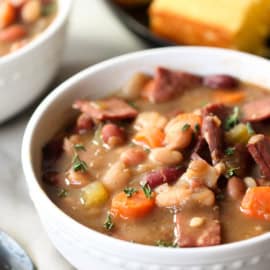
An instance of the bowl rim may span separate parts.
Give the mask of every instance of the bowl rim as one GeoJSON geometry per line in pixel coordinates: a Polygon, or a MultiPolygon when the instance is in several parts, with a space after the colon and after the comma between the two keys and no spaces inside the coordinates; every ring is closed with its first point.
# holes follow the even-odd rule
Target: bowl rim
{"type": "MultiPolygon", "coordinates": [[[[125,250],[127,247],[135,253],[139,251],[144,254],[153,255],[161,254],[171,256],[177,255],[190,256],[198,256],[211,255],[211,257],[220,256],[224,255],[224,252],[230,252],[232,254],[240,249],[253,246],[263,241],[270,240],[270,232],[244,240],[215,246],[190,248],[166,248],[133,243],[108,236],[85,226],[69,216],[53,203],[39,184],[34,172],[31,157],[31,146],[32,138],[38,123],[44,117],[44,113],[53,101],[57,99],[61,99],[61,96],[75,85],[96,72],[108,67],[116,65],[125,61],[131,61],[141,56],[157,55],[167,53],[165,52],[180,51],[190,53],[201,53],[215,55],[219,54],[243,58],[244,57],[250,60],[263,63],[270,66],[270,62],[264,58],[249,54],[237,51],[210,47],[190,46],[173,46],[171,47],[166,47],[153,49],[149,49],[126,54],[112,58],[89,67],[81,71],[62,83],[45,98],[36,109],[27,125],[23,138],[21,156],[23,170],[30,194],[34,203],[36,196],[40,196],[38,200],[50,208],[56,214],[60,216],[62,220],[69,224],[74,228],[76,228],[76,232],[80,231],[85,235],[92,237],[101,243],[106,242],[112,246],[125,250]],[[34,195],[31,191],[35,190],[34,195]]],[[[104,249],[107,254],[109,251],[104,249]]]]}
{"type": "Polygon", "coordinates": [[[0,56],[0,66],[4,64],[6,64],[26,55],[31,52],[31,50],[41,45],[42,43],[51,38],[54,33],[63,25],[67,18],[70,12],[72,5],[72,0],[57,0],[58,7],[57,14],[55,18],[50,25],[35,38],[28,44],[17,50],[11,53],[5,54],[7,55],[0,56]],[[60,4],[61,1],[61,6],[60,4]]]}

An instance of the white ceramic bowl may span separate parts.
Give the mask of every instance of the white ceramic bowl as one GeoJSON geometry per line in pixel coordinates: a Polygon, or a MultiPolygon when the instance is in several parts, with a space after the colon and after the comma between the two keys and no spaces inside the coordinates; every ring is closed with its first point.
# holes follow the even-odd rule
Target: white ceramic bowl
{"type": "Polygon", "coordinates": [[[0,57],[0,123],[6,120],[22,110],[24,108],[40,96],[42,92],[46,89],[56,74],[59,67],[64,45],[67,21],[69,12],[71,8],[72,0],[58,0],[58,13],[55,19],[50,26],[35,39],[27,45],[17,51],[2,57],[0,57]]]}
{"type": "Polygon", "coordinates": [[[122,56],[101,63],[91,67],[73,77],[61,85],[46,98],[37,109],[29,122],[23,139],[22,156],[23,167],[31,197],[39,214],[45,229],[54,245],[70,263],[80,270],[96,269],[101,270],[117,270],[121,269],[136,270],[220,270],[227,269],[264,270],[269,269],[270,259],[270,233],[247,240],[215,247],[197,248],[182,248],[176,249],[153,247],[130,243],[109,237],[92,230],[80,224],[65,214],[53,204],[41,188],[40,176],[41,156],[41,148],[65,123],[71,111],[71,105],[75,99],[85,97],[96,98],[104,96],[121,87],[128,78],[137,71],[153,72],[156,66],[160,65],[202,74],[225,73],[234,75],[243,80],[270,88],[270,61],[246,54],[228,50],[196,47],[173,47],[143,51],[122,56]]]}

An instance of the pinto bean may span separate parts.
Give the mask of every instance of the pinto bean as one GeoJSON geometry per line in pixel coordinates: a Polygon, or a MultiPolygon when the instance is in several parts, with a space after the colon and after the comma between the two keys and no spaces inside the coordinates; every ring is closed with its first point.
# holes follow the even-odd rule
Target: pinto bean
{"type": "Polygon", "coordinates": [[[0,31],[0,42],[13,42],[18,40],[24,37],[27,33],[25,27],[21,25],[12,25],[0,31]]]}
{"type": "Polygon", "coordinates": [[[32,23],[36,21],[40,18],[41,14],[41,2],[38,0],[29,0],[24,4],[22,8],[21,13],[22,20],[26,23],[32,23]]]}
{"type": "Polygon", "coordinates": [[[214,89],[221,88],[226,89],[235,88],[239,85],[239,81],[235,77],[228,75],[219,74],[217,75],[209,75],[204,77],[203,81],[203,85],[210,88],[214,89]]]}
{"type": "Polygon", "coordinates": [[[171,183],[175,181],[183,174],[184,170],[184,168],[164,168],[159,170],[150,172],[145,175],[142,181],[148,183],[148,185],[152,188],[154,188],[165,183],[171,183]]]}
{"type": "Polygon", "coordinates": [[[143,149],[139,147],[133,147],[128,149],[121,154],[120,159],[125,165],[130,166],[135,166],[140,164],[146,159],[147,155],[147,154],[144,149],[143,149]]]}
{"type": "Polygon", "coordinates": [[[9,3],[7,1],[3,1],[1,2],[0,3],[0,29],[2,29],[8,26],[14,22],[16,17],[16,11],[14,7],[9,3]]]}
{"type": "Polygon", "coordinates": [[[228,180],[227,187],[227,193],[229,196],[231,198],[235,200],[240,200],[244,196],[246,188],[246,186],[243,180],[237,177],[232,177],[228,180]]]}
{"type": "Polygon", "coordinates": [[[124,163],[120,161],[115,163],[109,168],[105,174],[102,179],[102,181],[105,187],[110,191],[115,191],[120,189],[126,186],[128,183],[130,179],[131,175],[130,170],[127,168],[126,167],[124,163]]]}
{"type": "Polygon", "coordinates": [[[89,130],[93,127],[93,123],[92,119],[88,114],[84,113],[82,113],[77,119],[76,124],[75,131],[80,134],[84,133],[89,130]]]}
{"type": "Polygon", "coordinates": [[[166,165],[170,166],[171,165],[175,165],[179,164],[183,160],[183,156],[182,155],[179,151],[175,151],[165,147],[162,147],[153,149],[152,150],[150,154],[150,159],[155,162],[162,165],[166,165]]]}
{"type": "Polygon", "coordinates": [[[119,145],[120,145],[124,142],[125,138],[125,133],[124,135],[123,129],[114,124],[107,124],[105,125],[104,125],[101,131],[101,136],[104,142],[109,145],[113,147],[119,145]]]}

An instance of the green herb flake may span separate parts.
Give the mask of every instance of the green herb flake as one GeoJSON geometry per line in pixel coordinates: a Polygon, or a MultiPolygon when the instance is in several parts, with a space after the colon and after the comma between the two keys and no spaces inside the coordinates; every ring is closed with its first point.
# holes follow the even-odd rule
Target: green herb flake
{"type": "Polygon", "coordinates": [[[200,126],[197,122],[194,127],[194,130],[195,134],[199,134],[200,132],[200,126]]]}
{"type": "Polygon", "coordinates": [[[168,242],[163,240],[158,240],[156,243],[157,246],[162,247],[167,247],[176,248],[177,246],[177,244],[172,242],[168,242]]]}
{"type": "Polygon", "coordinates": [[[50,3],[52,4],[48,4],[44,5],[44,7],[42,9],[42,16],[48,16],[56,12],[56,3],[50,3]]]}
{"type": "Polygon", "coordinates": [[[246,124],[247,130],[249,135],[254,135],[255,133],[255,132],[250,122],[247,122],[246,124]]]}
{"type": "Polygon", "coordinates": [[[144,147],[144,151],[148,154],[151,152],[149,148],[144,147]]]}
{"type": "Polygon", "coordinates": [[[130,100],[126,102],[132,107],[137,110],[139,110],[139,108],[137,104],[136,105],[135,101],[130,101],[130,100]]]}
{"type": "Polygon", "coordinates": [[[133,194],[137,192],[137,189],[133,187],[126,187],[125,189],[124,187],[124,192],[128,198],[132,197],[133,194]]]}
{"type": "Polygon", "coordinates": [[[150,199],[152,196],[152,190],[148,183],[147,182],[143,184],[141,185],[143,186],[141,186],[144,193],[146,197],[146,198],[150,199]]]}
{"type": "Polygon", "coordinates": [[[225,123],[225,130],[227,131],[229,130],[239,123],[239,116],[240,112],[239,107],[234,107],[233,112],[226,120],[225,123]]]}
{"type": "Polygon", "coordinates": [[[233,147],[227,147],[229,148],[225,149],[225,153],[227,156],[231,156],[234,155],[235,151],[235,148],[233,147]]]}
{"type": "Polygon", "coordinates": [[[75,144],[74,147],[75,150],[80,151],[86,151],[86,147],[85,149],[84,145],[80,144],[75,144]]]}
{"type": "Polygon", "coordinates": [[[238,167],[236,168],[231,168],[227,169],[225,176],[228,178],[229,178],[236,175],[236,171],[241,168],[238,167]]]}
{"type": "Polygon", "coordinates": [[[69,194],[69,193],[66,189],[62,188],[60,188],[57,193],[57,196],[60,198],[64,198],[68,196],[69,194]]]}
{"type": "Polygon", "coordinates": [[[106,219],[103,225],[105,229],[109,231],[113,229],[114,225],[114,223],[113,223],[111,214],[108,212],[107,215],[106,219]]]}
{"type": "Polygon", "coordinates": [[[184,133],[186,131],[191,127],[189,123],[188,125],[187,123],[183,125],[182,130],[184,133]]]}
{"type": "Polygon", "coordinates": [[[79,154],[75,154],[72,161],[72,167],[75,172],[77,171],[86,172],[88,169],[88,167],[85,161],[81,160],[79,156],[77,155],[79,154]]]}

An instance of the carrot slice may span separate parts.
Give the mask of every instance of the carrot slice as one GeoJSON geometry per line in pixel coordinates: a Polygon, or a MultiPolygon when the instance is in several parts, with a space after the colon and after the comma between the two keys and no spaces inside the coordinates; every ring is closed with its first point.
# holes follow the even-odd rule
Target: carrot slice
{"type": "Polygon", "coordinates": [[[261,186],[259,187],[253,187],[248,189],[245,195],[242,200],[240,208],[242,212],[248,216],[270,221],[270,187],[266,186],[261,186]]]}
{"type": "Polygon", "coordinates": [[[150,128],[152,129],[142,130],[135,134],[134,138],[133,139],[134,143],[152,148],[159,147],[163,145],[163,141],[165,137],[165,136],[164,132],[160,129],[156,128],[150,128]]]}
{"type": "Polygon", "coordinates": [[[236,91],[232,91],[220,89],[213,91],[213,101],[216,103],[234,104],[241,102],[245,97],[245,92],[241,90],[236,91]]]}
{"type": "Polygon", "coordinates": [[[112,200],[111,209],[111,213],[116,216],[118,216],[124,219],[137,218],[143,217],[144,216],[150,212],[153,208],[155,204],[155,200],[153,195],[151,198],[147,198],[142,190],[139,190],[130,197],[126,197],[128,196],[123,192],[121,192],[115,195],[112,200]]]}
{"type": "Polygon", "coordinates": [[[16,12],[15,8],[11,4],[6,1],[0,1],[0,29],[2,29],[10,25],[15,21],[16,17],[16,12]]]}

